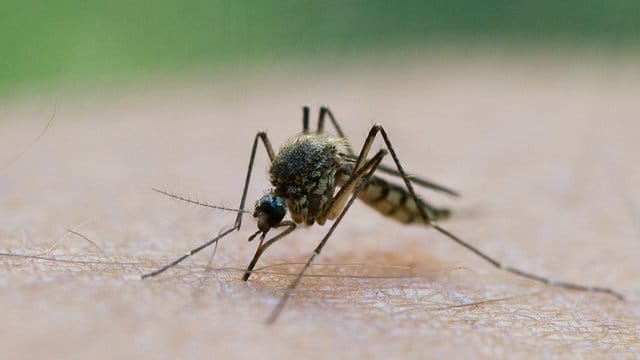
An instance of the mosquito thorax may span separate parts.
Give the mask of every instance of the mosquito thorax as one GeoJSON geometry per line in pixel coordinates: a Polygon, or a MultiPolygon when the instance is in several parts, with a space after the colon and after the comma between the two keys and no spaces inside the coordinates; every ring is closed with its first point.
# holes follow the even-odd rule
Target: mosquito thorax
{"type": "Polygon", "coordinates": [[[257,220],[259,230],[265,233],[280,223],[285,216],[287,211],[284,201],[281,197],[271,194],[267,194],[263,196],[256,202],[253,215],[257,220]]]}
{"type": "Polygon", "coordinates": [[[346,142],[343,138],[319,134],[300,134],[289,139],[281,148],[273,160],[269,171],[270,181],[273,187],[273,193],[283,198],[294,222],[311,225],[317,222],[322,225],[325,221],[324,214],[326,209],[334,195],[336,186],[336,175],[341,164],[338,154],[345,146],[346,142]]]}

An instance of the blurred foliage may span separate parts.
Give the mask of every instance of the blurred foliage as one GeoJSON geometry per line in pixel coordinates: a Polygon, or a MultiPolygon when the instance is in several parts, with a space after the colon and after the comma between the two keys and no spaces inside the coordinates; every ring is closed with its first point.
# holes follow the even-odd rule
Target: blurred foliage
{"type": "Polygon", "coordinates": [[[178,71],[195,67],[219,68],[232,64],[249,64],[286,59],[291,56],[307,59],[357,55],[361,51],[440,44],[474,44],[494,43],[510,46],[552,43],[556,44],[636,47],[640,31],[640,2],[629,0],[483,0],[393,1],[371,0],[340,1],[336,0],[207,1],[203,0],[168,1],[128,0],[93,1],[68,0],[44,1],[2,0],[0,19],[0,90],[35,84],[86,81],[99,77],[122,76],[159,71],[178,71]]]}

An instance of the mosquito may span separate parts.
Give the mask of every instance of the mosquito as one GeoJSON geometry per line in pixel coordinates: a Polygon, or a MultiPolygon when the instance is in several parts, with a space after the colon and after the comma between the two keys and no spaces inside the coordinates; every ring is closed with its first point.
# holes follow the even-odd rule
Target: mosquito
{"type": "Polygon", "coordinates": [[[260,238],[255,254],[241,279],[247,281],[262,254],[272,245],[294,231],[300,223],[309,226],[314,224],[323,225],[329,220],[333,221],[329,229],[313,251],[301,270],[287,288],[267,319],[267,324],[273,323],[278,317],[307,270],[322,250],[353,203],[357,198],[384,215],[406,224],[418,223],[429,226],[470,251],[498,269],[547,285],[573,290],[608,294],[623,301],[623,295],[609,288],[588,286],[554,280],[505,265],[438,225],[438,221],[448,218],[451,214],[448,209],[435,207],[416,195],[414,185],[459,197],[457,192],[429,180],[409,174],[403,168],[385,129],[377,124],[372,126],[359,153],[355,154],[351,145],[329,108],[321,106],[316,131],[311,133],[309,126],[310,110],[306,105],[303,109],[303,131],[289,139],[276,154],[266,132],[258,132],[254,139],[239,209],[231,209],[196,201],[165,191],[153,189],[170,197],[208,207],[238,212],[233,226],[172,262],[152,272],[142,275],[143,279],[160,274],[207,247],[234,231],[241,229],[243,214],[250,213],[256,218],[258,230],[247,239],[260,238]],[[256,201],[252,212],[244,209],[258,145],[262,142],[270,161],[269,175],[272,188],[256,201]],[[386,146],[369,158],[372,145],[379,135],[386,146]],[[379,176],[378,172],[401,178],[402,185],[395,184],[379,176]],[[328,117],[338,136],[325,134],[325,122],[328,117]],[[389,154],[395,166],[391,167],[381,164],[382,159],[389,154]],[[278,233],[265,242],[266,235],[273,229],[279,229],[278,233]],[[291,220],[284,219],[288,210],[291,220]]]}

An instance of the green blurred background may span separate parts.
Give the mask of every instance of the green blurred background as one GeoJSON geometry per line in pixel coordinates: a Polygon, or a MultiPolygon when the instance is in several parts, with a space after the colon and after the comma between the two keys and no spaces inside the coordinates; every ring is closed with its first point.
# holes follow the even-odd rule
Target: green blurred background
{"type": "Polygon", "coordinates": [[[640,28],[640,1],[624,0],[549,0],[527,1],[518,0],[358,1],[325,0],[217,1],[189,0],[177,2],[161,1],[82,1],[76,0],[40,1],[14,1],[3,1],[0,13],[0,93],[13,93],[40,86],[61,86],[130,79],[151,74],[176,73],[201,69],[220,71],[234,67],[286,62],[292,59],[299,61],[375,55],[408,49],[437,47],[498,46],[517,49],[544,46],[598,49],[603,52],[636,51],[640,28]]]}

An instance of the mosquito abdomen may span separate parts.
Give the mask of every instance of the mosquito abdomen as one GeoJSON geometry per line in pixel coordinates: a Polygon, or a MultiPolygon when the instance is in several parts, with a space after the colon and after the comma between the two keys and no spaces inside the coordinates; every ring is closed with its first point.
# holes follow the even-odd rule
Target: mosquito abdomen
{"type": "Polygon", "coordinates": [[[374,176],[368,182],[363,190],[357,195],[360,200],[372,207],[384,215],[403,223],[426,223],[422,218],[417,206],[420,206],[431,220],[436,221],[444,219],[450,216],[450,210],[443,208],[436,208],[430,205],[420,198],[417,204],[406,189],[402,186],[391,183],[380,177],[374,176]]]}

